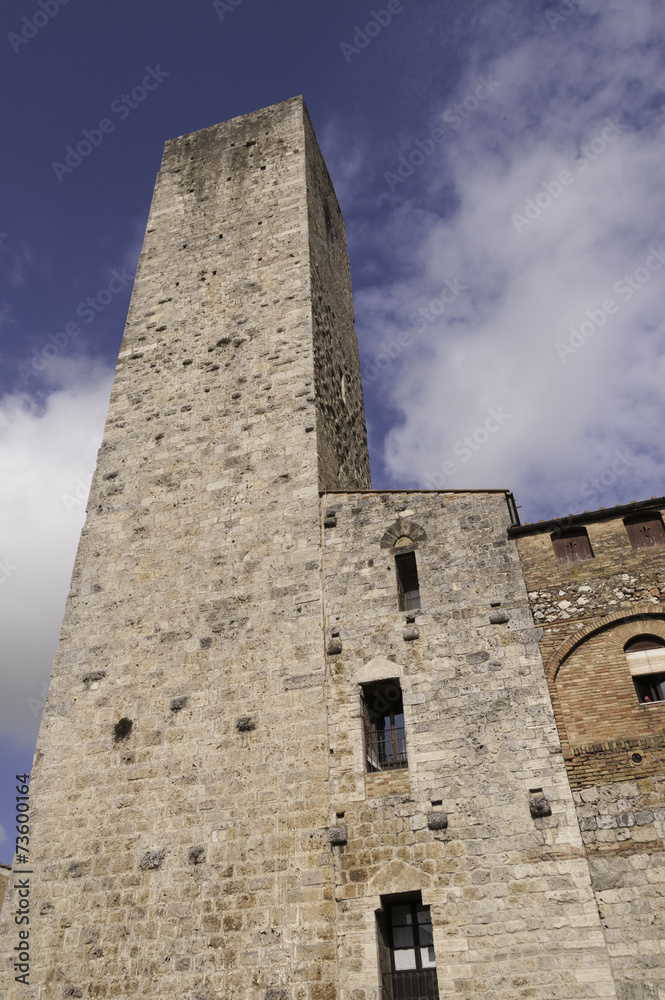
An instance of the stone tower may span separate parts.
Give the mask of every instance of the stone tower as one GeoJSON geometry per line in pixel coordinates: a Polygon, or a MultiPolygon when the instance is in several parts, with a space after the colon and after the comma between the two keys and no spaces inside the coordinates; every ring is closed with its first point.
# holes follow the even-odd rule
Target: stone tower
{"type": "Polygon", "coordinates": [[[511,519],[505,492],[371,492],[349,270],[341,213],[301,98],[167,143],[158,177],[32,773],[30,986],[14,981],[16,881],[3,907],[3,996],[39,1000],[81,997],[175,1000],[394,1000],[400,997],[537,998],[615,995],[515,544],[505,533],[511,519]]]}

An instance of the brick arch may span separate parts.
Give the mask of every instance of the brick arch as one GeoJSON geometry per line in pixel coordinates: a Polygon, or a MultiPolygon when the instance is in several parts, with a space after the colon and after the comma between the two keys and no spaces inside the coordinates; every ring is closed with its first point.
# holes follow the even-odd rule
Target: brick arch
{"type": "Polygon", "coordinates": [[[629,639],[646,631],[665,639],[665,606],[658,604],[645,604],[637,605],[630,611],[622,611],[594,619],[562,643],[549,658],[545,670],[548,681],[554,683],[562,665],[571,653],[590,637],[604,630],[616,629],[617,637],[625,644],[629,639]],[[648,630],[643,626],[648,622],[648,630]]]}

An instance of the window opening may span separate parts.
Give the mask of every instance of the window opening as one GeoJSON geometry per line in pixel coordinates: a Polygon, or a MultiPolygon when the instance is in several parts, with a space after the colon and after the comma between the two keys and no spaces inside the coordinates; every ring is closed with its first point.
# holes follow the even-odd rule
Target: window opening
{"type": "Polygon", "coordinates": [[[398,553],[395,558],[398,585],[399,605],[400,610],[420,609],[421,604],[415,552],[398,553]]]}
{"type": "Polygon", "coordinates": [[[581,561],[593,558],[593,554],[587,532],[585,528],[574,528],[572,529],[563,529],[552,534],[551,538],[557,562],[561,564],[581,561]]]}
{"type": "Polygon", "coordinates": [[[665,702],[665,641],[656,636],[646,635],[639,635],[628,641],[624,646],[624,650],[639,702],[643,704],[658,702],[665,702]]]}
{"type": "Polygon", "coordinates": [[[362,707],[365,736],[367,772],[374,772],[404,768],[408,767],[402,694],[398,679],[365,685],[362,689],[362,707]]]}
{"type": "Polygon", "coordinates": [[[624,523],[632,548],[637,549],[650,548],[656,545],[665,545],[665,529],[660,515],[654,514],[645,517],[626,519],[624,523]]]}
{"type": "Polygon", "coordinates": [[[384,953],[382,965],[383,993],[384,1000],[438,1000],[439,996],[430,907],[422,904],[419,893],[408,897],[393,897],[393,901],[384,903],[384,948],[389,954],[384,953]]]}

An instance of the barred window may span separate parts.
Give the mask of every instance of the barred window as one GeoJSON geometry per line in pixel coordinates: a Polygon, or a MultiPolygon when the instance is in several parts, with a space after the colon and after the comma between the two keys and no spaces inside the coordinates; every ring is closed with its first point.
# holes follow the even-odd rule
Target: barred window
{"type": "Polygon", "coordinates": [[[397,576],[399,603],[399,610],[419,609],[421,605],[418,576],[415,552],[410,551],[400,554],[396,554],[395,559],[397,576]]]}
{"type": "Polygon", "coordinates": [[[407,756],[402,695],[399,680],[395,679],[362,686],[362,707],[365,741],[367,772],[375,772],[408,767],[407,756]]]}
{"type": "Polygon", "coordinates": [[[422,904],[420,892],[394,896],[382,897],[382,909],[377,915],[379,938],[379,955],[382,983],[382,1000],[438,1000],[439,996],[430,907],[422,904]]]}

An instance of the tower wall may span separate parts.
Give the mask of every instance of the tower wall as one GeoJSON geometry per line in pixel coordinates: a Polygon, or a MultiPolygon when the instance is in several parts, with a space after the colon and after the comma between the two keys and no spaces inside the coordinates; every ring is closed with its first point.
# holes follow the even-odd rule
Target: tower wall
{"type": "MultiPolygon", "coordinates": [[[[325,835],[328,819],[328,767],[322,618],[319,475],[332,486],[370,485],[364,435],[348,425],[363,422],[357,351],[353,349],[351,293],[341,217],[301,99],[294,100],[167,143],[155,190],[51,683],[32,775],[33,910],[31,988],[13,982],[10,961],[3,963],[3,997],[54,1000],[63,996],[213,998],[283,996],[331,1000],[336,982],[332,857],[325,835]],[[348,406],[330,389],[333,321],[342,329],[348,406]],[[342,464],[330,441],[341,430],[347,456],[342,464]]],[[[5,907],[4,938],[14,946],[10,909],[5,907]]]]}

